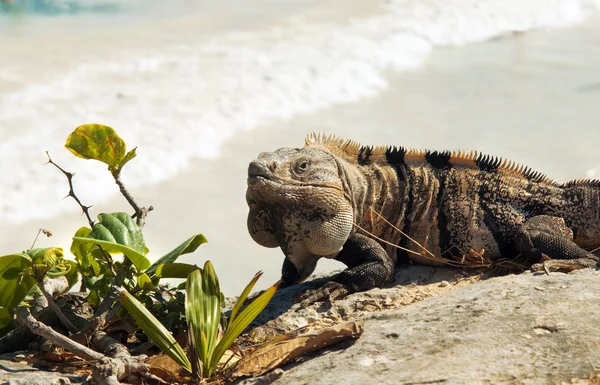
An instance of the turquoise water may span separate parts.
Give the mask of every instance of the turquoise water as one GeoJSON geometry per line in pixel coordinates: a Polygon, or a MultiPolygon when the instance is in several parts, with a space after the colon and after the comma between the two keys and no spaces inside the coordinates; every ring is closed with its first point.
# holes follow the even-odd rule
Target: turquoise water
{"type": "Polygon", "coordinates": [[[62,14],[75,14],[87,12],[92,13],[109,13],[113,14],[123,10],[125,4],[113,2],[100,2],[89,4],[79,1],[59,1],[37,0],[5,0],[0,3],[0,10],[4,15],[32,14],[36,14],[48,16],[62,14]]]}

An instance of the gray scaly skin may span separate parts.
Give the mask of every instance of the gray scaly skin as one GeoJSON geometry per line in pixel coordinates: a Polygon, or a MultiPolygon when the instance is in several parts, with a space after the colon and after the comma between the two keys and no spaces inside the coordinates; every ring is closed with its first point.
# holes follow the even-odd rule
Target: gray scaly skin
{"type": "Polygon", "coordinates": [[[384,146],[372,147],[330,136],[309,134],[304,148],[282,148],[270,153],[262,153],[249,165],[247,199],[249,207],[248,228],[253,240],[265,247],[280,247],[285,255],[281,277],[288,286],[301,282],[311,274],[320,258],[335,258],[349,267],[322,287],[305,293],[300,299],[306,304],[325,299],[335,299],[355,292],[383,286],[393,278],[395,266],[408,260],[429,265],[459,264],[467,258],[485,257],[491,261],[523,255],[534,270],[572,269],[597,266],[599,259],[587,250],[600,246],[600,181],[576,180],[561,185],[539,173],[514,163],[474,152],[435,152],[384,146]],[[544,255],[552,259],[544,262],[544,255]]]}

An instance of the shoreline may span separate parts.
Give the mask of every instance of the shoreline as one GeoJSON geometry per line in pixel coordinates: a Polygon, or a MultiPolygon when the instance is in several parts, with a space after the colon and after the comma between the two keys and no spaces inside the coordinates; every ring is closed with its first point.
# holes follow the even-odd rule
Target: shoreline
{"type": "Polygon", "coordinates": [[[599,9],[596,0],[509,0],[492,0],[483,5],[477,0],[385,0],[353,2],[350,6],[340,0],[304,0],[279,5],[262,0],[250,9],[209,1],[204,5],[183,0],[153,8],[146,14],[122,14],[107,29],[106,18],[89,14],[73,17],[17,19],[25,22],[16,29],[8,28],[3,66],[0,75],[0,168],[17,171],[0,174],[0,223],[12,223],[58,214],[65,205],[56,203],[62,198],[63,179],[38,167],[45,161],[44,150],[48,150],[65,169],[79,168],[83,182],[79,191],[98,203],[115,191],[105,187],[113,183],[100,166],[91,165],[80,168],[70,156],[61,160],[62,140],[80,123],[99,122],[115,127],[126,141],[147,150],[139,153],[139,161],[124,169],[130,188],[161,182],[199,157],[215,159],[223,142],[243,130],[267,126],[273,121],[308,114],[327,114],[328,108],[375,98],[391,86],[385,73],[407,70],[414,71],[441,47],[456,46],[532,29],[558,29],[578,23],[599,9]],[[159,8],[170,8],[161,18],[159,8]],[[37,194],[39,184],[44,186],[44,194],[37,194]]]}
{"type": "MultiPolygon", "coordinates": [[[[460,47],[434,50],[420,69],[399,73],[387,72],[389,87],[376,96],[283,120],[274,120],[257,128],[241,131],[223,143],[218,157],[210,160],[195,159],[164,182],[129,189],[139,204],[156,207],[146,220],[145,237],[153,260],[174,248],[195,233],[203,233],[209,241],[194,253],[183,256],[180,261],[200,264],[210,258],[221,280],[225,296],[237,295],[258,269],[266,272],[256,285],[257,290],[269,286],[279,278],[283,255],[279,249],[268,249],[255,244],[247,233],[245,193],[247,164],[261,152],[286,146],[299,147],[303,145],[305,134],[314,130],[324,131],[367,144],[391,144],[430,149],[474,149],[523,163],[559,181],[595,176],[600,167],[596,144],[600,139],[600,117],[596,109],[600,80],[595,69],[600,68],[600,50],[596,49],[600,32],[600,16],[594,16],[580,25],[566,29],[540,30],[460,47]]],[[[78,228],[86,224],[75,203],[69,201],[70,210],[56,217],[31,221],[18,225],[0,226],[4,238],[0,251],[1,256],[28,248],[40,227],[51,229],[55,236],[48,239],[41,236],[36,246],[61,246],[68,252],[71,237],[78,228]]],[[[124,199],[116,196],[91,208],[94,216],[100,212],[131,211],[124,199]]],[[[344,267],[335,261],[320,261],[316,274],[344,267]]],[[[68,171],[79,171],[90,166],[91,162],[78,159],[77,170],[67,167],[68,171]]],[[[82,195],[80,199],[86,204],[95,204],[82,195]]],[[[75,177],[76,186],[87,181],[75,177]]],[[[43,169],[43,172],[55,172],[63,178],[57,170],[43,169]]],[[[145,152],[144,145],[139,145],[138,153],[145,152]]]]}

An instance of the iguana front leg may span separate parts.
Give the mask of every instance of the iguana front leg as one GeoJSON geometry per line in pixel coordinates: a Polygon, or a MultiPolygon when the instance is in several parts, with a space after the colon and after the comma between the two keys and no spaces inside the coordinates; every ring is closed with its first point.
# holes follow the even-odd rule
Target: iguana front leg
{"type": "Polygon", "coordinates": [[[578,246],[573,240],[573,234],[572,230],[568,228],[562,218],[555,217],[544,215],[540,215],[531,218],[523,224],[516,238],[516,246],[526,257],[533,261],[542,261],[544,255],[552,259],[539,263],[536,263],[531,266],[532,271],[539,271],[544,270],[547,272],[551,270],[555,271],[562,270],[570,271],[588,267],[597,267],[599,258],[578,246]]]}
{"type": "Polygon", "coordinates": [[[376,241],[361,234],[354,234],[347,240],[342,249],[335,259],[347,265],[347,269],[343,271],[332,280],[320,288],[308,290],[299,297],[298,301],[304,306],[326,299],[330,301],[344,297],[354,292],[363,291],[382,286],[392,280],[394,273],[394,263],[383,248],[376,241]]]}

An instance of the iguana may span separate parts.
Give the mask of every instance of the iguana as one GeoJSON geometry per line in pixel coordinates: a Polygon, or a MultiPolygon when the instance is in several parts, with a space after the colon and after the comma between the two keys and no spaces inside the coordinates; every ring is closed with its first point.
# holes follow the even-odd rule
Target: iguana
{"type": "Polygon", "coordinates": [[[454,264],[483,255],[492,261],[521,254],[534,269],[570,269],[598,266],[599,258],[587,251],[600,246],[600,181],[580,179],[561,184],[540,173],[516,163],[476,152],[425,151],[393,146],[364,146],[354,141],[315,133],[307,135],[304,148],[281,148],[273,152],[263,153],[249,165],[246,197],[249,208],[247,227],[251,236],[258,244],[267,247],[280,247],[285,255],[281,277],[286,285],[302,282],[313,272],[319,258],[334,258],[349,267],[320,288],[305,293],[300,299],[305,303],[342,297],[351,293],[385,285],[393,278],[395,266],[408,260],[429,265],[454,264]],[[544,262],[544,255],[552,259],[544,262]]]}

